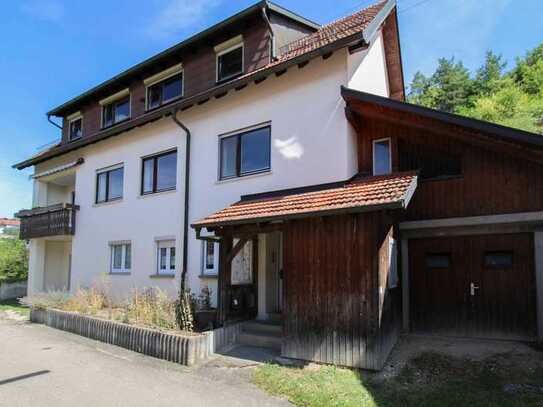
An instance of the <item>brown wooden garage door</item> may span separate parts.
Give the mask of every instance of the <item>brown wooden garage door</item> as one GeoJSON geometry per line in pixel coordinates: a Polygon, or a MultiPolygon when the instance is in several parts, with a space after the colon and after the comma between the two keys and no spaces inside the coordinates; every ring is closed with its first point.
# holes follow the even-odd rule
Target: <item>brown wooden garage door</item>
{"type": "Polygon", "coordinates": [[[532,234],[514,234],[409,240],[410,297],[411,325],[413,331],[446,335],[511,339],[528,339],[536,336],[534,255],[532,234]]]}

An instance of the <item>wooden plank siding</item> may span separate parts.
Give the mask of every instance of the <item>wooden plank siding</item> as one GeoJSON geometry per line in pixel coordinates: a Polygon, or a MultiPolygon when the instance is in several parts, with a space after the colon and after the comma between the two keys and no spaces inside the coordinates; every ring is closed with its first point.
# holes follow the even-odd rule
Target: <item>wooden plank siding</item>
{"type": "Polygon", "coordinates": [[[432,154],[456,155],[461,160],[462,176],[443,180],[420,180],[415,195],[406,212],[405,220],[419,220],[538,211],[543,210],[543,165],[535,162],[520,158],[510,153],[495,151],[442,135],[404,125],[372,119],[368,119],[360,123],[362,131],[358,131],[359,143],[358,153],[359,169],[362,173],[370,174],[372,167],[372,139],[391,137],[392,143],[392,163],[393,171],[405,170],[399,164],[403,146],[432,154]]]}
{"type": "MultiPolygon", "coordinates": [[[[131,118],[133,119],[145,113],[146,101],[146,90],[143,80],[147,77],[162,71],[178,63],[183,63],[184,85],[184,97],[191,97],[216,85],[216,54],[213,47],[238,35],[242,34],[244,45],[244,72],[250,72],[263,67],[270,62],[271,53],[269,30],[262,17],[255,17],[236,27],[216,35],[214,39],[195,45],[192,49],[167,60],[140,75],[129,82],[120,83],[108,93],[97,95],[96,98],[78,107],[74,111],[81,110],[83,117],[83,138],[91,137],[102,130],[101,121],[101,114],[102,108],[99,104],[99,100],[125,88],[129,87],[131,95],[131,118]]],[[[62,142],[68,142],[68,120],[63,120],[62,142]]]]}
{"type": "Polygon", "coordinates": [[[391,234],[392,220],[383,214],[377,213],[346,215],[291,221],[286,224],[283,232],[285,283],[284,304],[284,339],[282,351],[283,356],[325,363],[371,369],[380,369],[396,339],[395,335],[399,332],[400,314],[397,306],[399,299],[396,289],[390,291],[386,289],[387,272],[383,267],[387,264],[388,238],[391,234]]]}

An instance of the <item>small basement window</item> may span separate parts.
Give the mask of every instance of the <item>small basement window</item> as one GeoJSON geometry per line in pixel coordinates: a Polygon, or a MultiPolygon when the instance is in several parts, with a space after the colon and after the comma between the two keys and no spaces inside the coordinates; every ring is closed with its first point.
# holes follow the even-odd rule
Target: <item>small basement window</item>
{"type": "Polygon", "coordinates": [[[160,275],[170,275],[175,274],[176,264],[176,255],[175,240],[168,241],[159,241],[157,244],[157,273],[160,275]]]}
{"type": "Polygon", "coordinates": [[[102,128],[108,127],[123,121],[129,119],[130,115],[130,98],[131,97],[127,96],[119,100],[102,106],[102,128]]]}
{"type": "Polygon", "coordinates": [[[129,273],[131,269],[131,243],[123,243],[121,244],[111,244],[111,273],[129,273]]]}
{"type": "Polygon", "coordinates": [[[78,116],[69,120],[69,140],[72,141],[78,139],[82,137],[82,116],[78,116]]]}
{"type": "Polygon", "coordinates": [[[373,175],[380,175],[389,174],[392,172],[391,159],[391,153],[390,140],[388,137],[387,139],[373,140],[373,175]]]}
{"type": "Polygon", "coordinates": [[[124,168],[120,166],[114,168],[97,172],[96,191],[96,203],[102,203],[122,199],[123,195],[123,188],[124,168]]]}
{"type": "Polygon", "coordinates": [[[485,253],[484,260],[485,267],[492,268],[511,268],[513,264],[513,253],[508,251],[501,252],[489,252],[485,253]]]}
{"type": "Polygon", "coordinates": [[[431,269],[442,269],[449,268],[450,266],[450,255],[445,253],[446,254],[427,254],[425,259],[426,267],[426,268],[431,269]]]}
{"type": "Polygon", "coordinates": [[[220,138],[220,180],[239,177],[257,173],[265,172],[270,170],[271,130],[271,126],[267,126],[250,130],[237,134],[226,136],[220,138]]]}
{"type": "Polygon", "coordinates": [[[204,276],[215,276],[218,274],[219,252],[219,243],[211,241],[203,241],[203,258],[202,265],[203,263],[202,274],[204,276]]]}
{"type": "Polygon", "coordinates": [[[217,82],[219,82],[231,79],[243,73],[244,49],[243,43],[240,43],[217,53],[217,82]]]}

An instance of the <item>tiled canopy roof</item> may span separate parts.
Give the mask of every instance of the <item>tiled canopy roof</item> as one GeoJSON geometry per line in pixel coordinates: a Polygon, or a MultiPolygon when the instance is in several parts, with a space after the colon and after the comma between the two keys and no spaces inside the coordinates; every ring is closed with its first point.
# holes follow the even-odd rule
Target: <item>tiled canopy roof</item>
{"type": "Polygon", "coordinates": [[[287,194],[258,199],[242,200],[193,224],[194,228],[223,226],[233,224],[245,224],[260,221],[267,221],[303,217],[313,214],[318,216],[343,212],[360,212],[388,208],[406,208],[417,184],[417,175],[413,172],[408,172],[367,178],[346,182],[343,186],[303,193],[287,194]]]}

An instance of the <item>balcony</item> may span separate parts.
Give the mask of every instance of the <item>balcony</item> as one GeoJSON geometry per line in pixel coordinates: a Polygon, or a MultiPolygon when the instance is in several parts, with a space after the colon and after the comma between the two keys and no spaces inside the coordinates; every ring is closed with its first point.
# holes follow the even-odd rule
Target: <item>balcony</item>
{"type": "Polygon", "coordinates": [[[79,206],[70,204],[57,204],[52,206],[40,207],[29,210],[21,210],[15,216],[21,220],[20,233],[20,238],[24,240],[35,238],[70,235],[75,235],[75,225],[76,211],[79,210],[79,206]]]}

